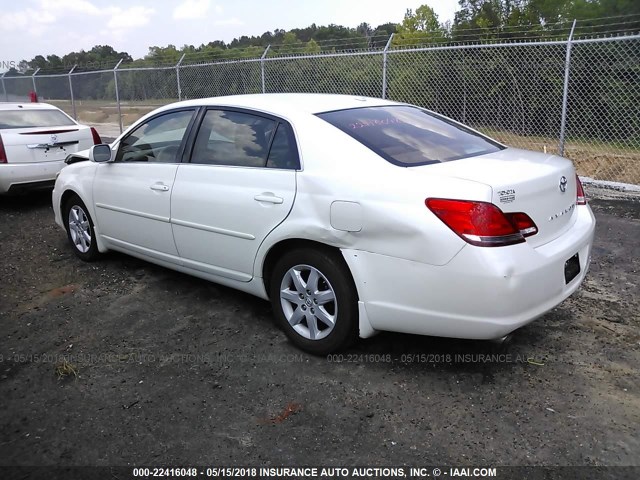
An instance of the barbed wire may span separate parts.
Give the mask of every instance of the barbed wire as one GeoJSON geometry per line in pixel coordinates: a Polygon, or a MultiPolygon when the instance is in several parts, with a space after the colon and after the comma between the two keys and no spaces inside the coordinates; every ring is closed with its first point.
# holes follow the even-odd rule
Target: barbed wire
{"type": "MultiPolygon", "coordinates": [[[[546,29],[550,29],[555,26],[566,25],[571,26],[574,20],[575,19],[564,19],[557,22],[551,22],[536,24],[531,24],[525,25],[521,24],[517,25],[505,25],[498,27],[493,26],[489,27],[474,26],[476,27],[464,26],[461,30],[466,32],[489,31],[517,29],[528,27],[532,28],[539,27],[546,29]]],[[[640,20],[640,13],[605,17],[596,17],[588,19],[576,19],[576,27],[583,23],[599,22],[601,20],[618,19],[623,18],[628,20],[628,23],[632,23],[640,20]],[[630,20],[628,19],[636,17],[636,20],[630,20]]],[[[607,22],[600,22],[598,26],[604,26],[609,25],[607,22]]],[[[455,25],[452,30],[456,28],[455,25]]]]}

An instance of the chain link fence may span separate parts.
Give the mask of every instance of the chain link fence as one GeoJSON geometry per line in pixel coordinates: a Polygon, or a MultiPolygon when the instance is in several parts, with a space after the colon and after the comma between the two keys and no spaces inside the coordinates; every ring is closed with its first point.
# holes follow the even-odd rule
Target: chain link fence
{"type": "Polygon", "coordinates": [[[310,56],[278,57],[265,59],[265,92],[306,92],[346,94],[375,97],[381,97],[383,68],[381,55],[378,51],[352,54],[332,54],[321,56],[310,56]]]}
{"type": "Polygon", "coordinates": [[[281,54],[268,48],[260,58],[190,63],[181,61],[171,66],[153,67],[130,66],[103,71],[1,78],[5,101],[26,101],[30,91],[35,90],[43,100],[57,105],[82,122],[97,126],[101,134],[112,137],[153,109],[177,100],[259,92],[305,92],[336,93],[387,98],[422,106],[467,124],[510,146],[564,155],[573,160],[580,175],[592,178],[640,185],[640,35],[616,37],[553,41],[451,45],[411,48],[390,47],[365,50],[317,53],[281,54]]]}
{"type": "Polygon", "coordinates": [[[214,63],[210,64],[194,64],[181,66],[179,70],[182,99],[188,99],[250,93],[262,93],[262,76],[261,61],[257,59],[248,59],[214,63]]]}
{"type": "Polygon", "coordinates": [[[115,97],[115,78],[113,72],[105,71],[97,72],[80,72],[71,76],[71,95],[72,103],[70,112],[79,122],[95,126],[101,134],[111,137],[119,134],[119,107],[115,97]]]}
{"type": "Polygon", "coordinates": [[[573,46],[571,58],[571,74],[568,89],[567,142],[564,154],[574,161],[579,172],[585,172],[591,177],[604,180],[615,180],[640,185],[640,41],[636,39],[621,39],[607,42],[589,41],[579,41],[573,46]]]}
{"type": "Polygon", "coordinates": [[[66,76],[52,75],[33,76],[36,85],[35,90],[38,95],[40,101],[52,104],[72,115],[73,115],[73,105],[71,98],[70,77],[66,76]]]}
{"type": "MultiPolygon", "coordinates": [[[[116,71],[118,86],[118,97],[120,108],[120,122],[125,129],[142,116],[159,107],[178,100],[178,88],[177,69],[172,67],[166,68],[144,68],[140,69],[126,68],[116,71]]],[[[115,98],[115,91],[111,97],[115,98]]]]}
{"type": "Polygon", "coordinates": [[[4,100],[8,102],[25,101],[29,101],[29,93],[34,90],[33,79],[31,76],[25,76],[23,77],[2,77],[2,83],[4,100]]]}
{"type": "Polygon", "coordinates": [[[501,45],[491,45],[472,49],[446,49],[427,51],[392,52],[389,56],[389,98],[405,102],[416,103],[475,127],[505,143],[541,150],[546,147],[557,151],[561,118],[565,54],[564,47],[559,45],[525,45],[505,48],[501,45]]]}

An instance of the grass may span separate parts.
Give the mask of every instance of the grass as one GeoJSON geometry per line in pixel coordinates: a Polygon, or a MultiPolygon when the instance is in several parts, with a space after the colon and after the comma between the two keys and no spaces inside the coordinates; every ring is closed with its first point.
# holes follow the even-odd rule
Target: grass
{"type": "Polygon", "coordinates": [[[59,380],[72,376],[73,375],[76,379],[78,375],[78,368],[74,365],[65,359],[64,359],[56,365],[55,369],[55,373],[59,380]]]}
{"type": "MultiPolygon", "coordinates": [[[[565,144],[564,156],[572,160],[579,175],[586,176],[596,179],[614,181],[632,184],[640,184],[640,151],[634,143],[606,142],[601,140],[580,138],[581,139],[568,138],[565,144]]],[[[536,151],[546,151],[554,154],[558,153],[559,142],[557,138],[536,136],[523,136],[511,132],[486,129],[479,129],[485,133],[501,142],[514,147],[536,151]]]]}

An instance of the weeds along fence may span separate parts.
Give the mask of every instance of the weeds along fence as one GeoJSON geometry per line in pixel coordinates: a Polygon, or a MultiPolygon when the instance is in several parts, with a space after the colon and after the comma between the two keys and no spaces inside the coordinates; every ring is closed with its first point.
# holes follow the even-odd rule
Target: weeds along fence
{"type": "Polygon", "coordinates": [[[114,136],[140,117],[158,106],[178,100],[236,94],[268,92],[318,92],[380,97],[419,105],[461,121],[511,146],[560,154],[572,159],[581,175],[603,180],[640,184],[640,35],[573,39],[571,34],[567,40],[432,46],[411,48],[390,47],[391,41],[383,48],[312,54],[280,54],[268,48],[260,57],[210,62],[185,61],[184,55],[176,65],[146,67],[118,65],[114,69],[47,75],[37,74],[1,78],[4,101],[26,101],[30,92],[35,91],[41,99],[57,105],[82,122],[96,125],[103,135],[114,136]]]}

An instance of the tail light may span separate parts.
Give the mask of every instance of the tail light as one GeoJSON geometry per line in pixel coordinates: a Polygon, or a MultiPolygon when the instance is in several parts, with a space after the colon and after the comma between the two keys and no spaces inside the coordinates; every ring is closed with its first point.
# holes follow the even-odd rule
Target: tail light
{"type": "Polygon", "coordinates": [[[92,134],[94,145],[102,144],[102,141],[100,136],[97,131],[94,127],[90,127],[91,132],[92,134]]]}
{"type": "Polygon", "coordinates": [[[464,240],[472,245],[489,247],[510,245],[524,242],[527,236],[535,235],[538,231],[537,227],[531,218],[526,214],[521,212],[509,213],[502,212],[496,205],[486,202],[433,198],[425,199],[426,206],[447,226],[464,240]]]}
{"type": "Polygon", "coordinates": [[[0,134],[0,164],[4,163],[8,163],[6,153],[2,139],[2,137],[0,134]]]}
{"type": "Polygon", "coordinates": [[[512,213],[504,213],[505,216],[515,228],[518,231],[525,237],[529,237],[538,233],[538,228],[530,217],[526,214],[522,212],[516,212],[512,213]]]}
{"type": "Polygon", "coordinates": [[[581,182],[577,174],[576,175],[576,185],[577,189],[576,190],[577,194],[576,203],[578,205],[586,205],[587,203],[586,196],[581,182]]]}

